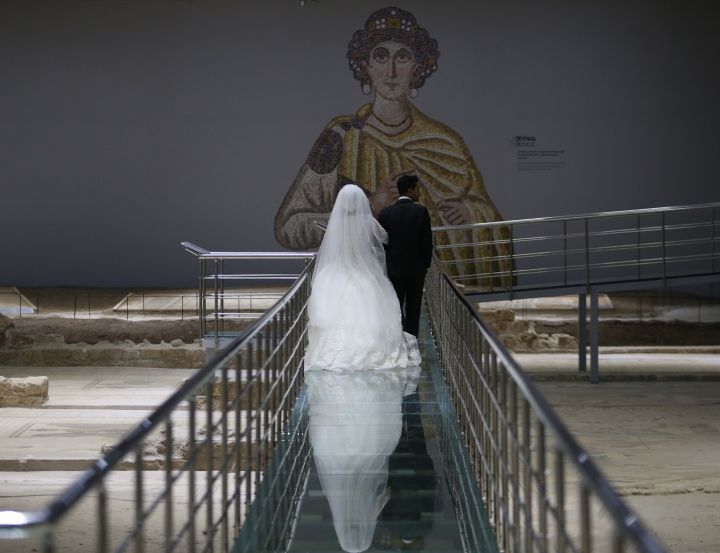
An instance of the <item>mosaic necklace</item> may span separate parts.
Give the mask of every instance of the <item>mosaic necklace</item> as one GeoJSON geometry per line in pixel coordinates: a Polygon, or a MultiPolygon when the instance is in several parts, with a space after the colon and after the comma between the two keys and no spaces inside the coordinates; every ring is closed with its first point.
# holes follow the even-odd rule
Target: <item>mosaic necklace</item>
{"type": "Polygon", "coordinates": [[[411,113],[408,114],[407,117],[400,122],[396,124],[392,124],[387,122],[384,120],[377,114],[373,111],[372,114],[381,124],[390,128],[397,128],[403,126],[411,117],[411,113]]]}

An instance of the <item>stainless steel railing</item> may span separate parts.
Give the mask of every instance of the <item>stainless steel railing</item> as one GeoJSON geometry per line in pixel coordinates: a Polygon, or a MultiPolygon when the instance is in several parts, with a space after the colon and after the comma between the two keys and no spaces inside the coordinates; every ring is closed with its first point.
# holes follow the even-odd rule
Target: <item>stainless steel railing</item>
{"type": "Polygon", "coordinates": [[[458,284],[466,285],[466,291],[516,293],[539,288],[546,289],[601,285],[634,281],[651,281],[663,284],[671,280],[699,278],[720,274],[720,203],[705,204],[502,221],[439,227],[433,229],[436,236],[444,238],[437,248],[439,258],[458,284]],[[453,239],[448,244],[444,236],[449,236],[453,239]]]}
{"type": "Polygon", "coordinates": [[[310,291],[312,263],[309,263],[285,295],[252,326],[243,332],[99,459],[48,506],[36,512],[0,511],[0,540],[3,552],[42,550],[46,553],[59,551],[136,552],[152,551],[227,552],[233,546],[252,511],[251,505],[265,485],[266,468],[281,450],[283,461],[292,467],[282,487],[283,499],[273,514],[272,548],[281,549],[292,528],[293,510],[303,489],[309,446],[286,447],[287,442],[305,443],[294,439],[295,403],[303,382],[303,362],[306,340],[306,306],[310,291]]]}
{"type": "Polygon", "coordinates": [[[252,283],[256,286],[260,282],[292,282],[298,278],[300,272],[288,273],[260,273],[249,271],[247,265],[251,261],[275,262],[301,260],[307,264],[315,256],[315,252],[233,252],[211,251],[188,241],[180,243],[186,250],[197,258],[199,267],[198,282],[198,311],[201,339],[214,338],[216,347],[228,331],[230,336],[237,334],[237,329],[231,329],[227,323],[233,319],[242,318],[248,316],[238,307],[237,311],[230,308],[234,300],[238,299],[243,294],[230,288],[233,283],[252,283]],[[244,265],[241,271],[231,272],[228,265],[244,265]]]}
{"type": "Polygon", "coordinates": [[[470,458],[475,481],[480,488],[501,549],[514,553],[537,552],[577,552],[610,551],[618,553],[631,549],[643,553],[659,553],[665,551],[621,499],[598,469],[588,453],[582,449],[553,410],[495,335],[490,332],[453,281],[442,269],[436,257],[426,280],[426,296],[432,331],[444,378],[470,458]]]}

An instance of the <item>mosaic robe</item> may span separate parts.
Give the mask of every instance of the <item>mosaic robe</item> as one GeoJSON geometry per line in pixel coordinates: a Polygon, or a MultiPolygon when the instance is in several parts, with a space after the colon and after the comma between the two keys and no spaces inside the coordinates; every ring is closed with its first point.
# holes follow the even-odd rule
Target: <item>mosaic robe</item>
{"type": "MultiPolygon", "coordinates": [[[[340,187],[349,182],[354,183],[371,193],[379,186],[400,172],[414,170],[421,182],[419,202],[428,208],[433,226],[448,225],[436,203],[442,200],[460,200],[469,211],[472,223],[502,220],[500,214],[487,194],[482,177],[461,137],[447,126],[431,119],[411,105],[412,125],[398,134],[388,135],[366,122],[371,112],[371,104],[366,104],[353,116],[340,116],[330,122],[319,137],[278,211],[275,221],[275,232],[278,242],[289,249],[308,250],[318,248],[323,233],[314,222],[326,222],[340,187]]],[[[508,285],[511,279],[506,273],[511,266],[507,227],[498,226],[491,229],[456,231],[435,233],[435,243],[439,257],[460,283],[485,289],[508,285]],[[463,248],[442,249],[449,242],[469,244],[463,248]]]]}

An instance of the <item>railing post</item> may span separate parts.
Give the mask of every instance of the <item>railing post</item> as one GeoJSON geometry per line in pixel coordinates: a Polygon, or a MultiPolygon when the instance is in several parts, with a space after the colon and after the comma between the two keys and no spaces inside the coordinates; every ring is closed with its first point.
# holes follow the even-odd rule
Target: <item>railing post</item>
{"type": "Polygon", "coordinates": [[[508,225],[509,230],[510,244],[510,277],[509,282],[510,286],[509,295],[509,299],[512,300],[514,293],[515,264],[514,251],[514,225],[508,225]]]}
{"type": "Polygon", "coordinates": [[[711,246],[712,244],[711,257],[711,272],[715,272],[715,266],[717,258],[717,245],[718,241],[717,230],[716,207],[711,207],[712,221],[712,239],[711,246]]]}
{"type": "Polygon", "coordinates": [[[519,414],[517,392],[517,385],[512,378],[509,382],[509,399],[511,415],[510,417],[511,449],[512,494],[513,498],[512,503],[513,507],[512,516],[512,551],[520,551],[520,529],[521,507],[520,484],[519,455],[520,443],[519,426],[518,422],[519,414]]]}
{"type": "Polygon", "coordinates": [[[510,516],[509,511],[508,476],[509,468],[508,441],[508,435],[509,429],[507,425],[508,414],[507,397],[507,372],[504,367],[500,364],[500,393],[498,398],[500,405],[500,414],[502,415],[501,432],[501,440],[500,471],[502,483],[502,515],[501,519],[502,527],[502,547],[507,551],[510,546],[509,521],[510,516]]]}
{"type": "Polygon", "coordinates": [[[173,512],[172,475],[173,451],[173,430],[172,419],[167,419],[165,427],[165,484],[166,488],[165,505],[165,549],[167,553],[172,552],[173,512]]]}
{"type": "MultiPolygon", "coordinates": [[[[495,451],[492,457],[493,497],[494,508],[493,513],[493,523],[496,534],[500,537],[499,531],[502,524],[501,514],[503,511],[502,502],[505,498],[501,496],[501,485],[498,481],[501,477],[502,472],[500,455],[500,451],[495,451]]],[[[492,392],[495,398],[499,398],[500,380],[498,373],[497,353],[493,350],[490,355],[490,366],[492,378],[492,392]]],[[[501,411],[493,402],[492,410],[491,427],[497,446],[499,446],[501,432],[500,429],[500,417],[501,411]]]]}
{"type": "Polygon", "coordinates": [[[661,226],[662,248],[662,270],[663,286],[667,285],[666,284],[667,274],[666,249],[666,222],[665,211],[661,211],[661,226]]]}
{"type": "Polygon", "coordinates": [[[590,286],[590,256],[589,233],[589,226],[588,219],[584,218],[584,229],[585,251],[585,266],[586,286],[590,286]]]}
{"type": "Polygon", "coordinates": [[[566,540],[565,535],[566,531],[565,524],[565,486],[564,463],[564,453],[559,449],[555,449],[555,481],[556,503],[555,507],[556,511],[556,521],[557,525],[556,540],[556,551],[563,553],[566,551],[566,540]]]}
{"type": "MultiPolygon", "coordinates": [[[[236,356],[235,416],[235,520],[234,536],[236,539],[242,523],[241,516],[242,495],[241,490],[241,484],[242,442],[241,426],[242,404],[242,387],[243,353],[241,349],[236,356]]],[[[243,481],[247,481],[249,472],[246,468],[244,474],[243,481]]]]}
{"type": "Polygon", "coordinates": [[[587,370],[587,297],[586,293],[582,293],[578,295],[578,369],[582,372],[587,370]]]}
{"type": "Polygon", "coordinates": [[[229,523],[227,514],[228,508],[227,497],[228,499],[228,475],[230,463],[229,461],[228,434],[229,428],[228,419],[230,412],[228,409],[229,400],[228,381],[228,368],[226,363],[221,370],[221,380],[222,386],[221,395],[222,407],[221,405],[222,419],[221,427],[222,437],[222,461],[219,467],[221,474],[221,505],[222,519],[221,534],[222,552],[225,553],[229,550],[229,523]]]}
{"type": "Polygon", "coordinates": [[[205,442],[206,462],[206,486],[207,490],[206,497],[206,549],[209,553],[213,553],[214,549],[214,540],[215,536],[214,527],[214,499],[213,495],[214,475],[213,427],[214,423],[213,419],[214,397],[214,378],[214,373],[206,385],[206,438],[205,442]]]}
{"type": "Polygon", "coordinates": [[[581,536],[581,553],[592,553],[592,538],[591,525],[590,502],[590,493],[588,488],[583,482],[580,485],[580,499],[579,497],[581,536]]]}
{"type": "Polygon", "coordinates": [[[188,401],[188,455],[190,459],[188,466],[188,553],[194,553],[196,549],[196,466],[197,461],[196,444],[196,411],[197,403],[193,392],[193,394],[188,401]]]}
{"type": "Polygon", "coordinates": [[[144,500],[143,487],[143,441],[136,446],[135,455],[135,553],[144,553],[144,513],[143,504],[144,500]]]}
{"type": "Polygon", "coordinates": [[[590,330],[590,358],[591,356],[590,379],[591,383],[599,383],[599,313],[598,292],[593,289],[590,291],[591,299],[590,330]]]}
{"type": "Polygon", "coordinates": [[[97,525],[98,553],[106,553],[108,550],[108,543],[109,541],[107,521],[107,496],[104,481],[101,481],[98,486],[98,523],[97,525]]]}
{"type": "Polygon", "coordinates": [[[219,348],[220,327],[219,322],[220,311],[219,298],[219,260],[215,258],[214,263],[214,290],[215,332],[215,349],[219,348]]]}
{"type": "Polygon", "coordinates": [[[641,263],[642,259],[641,240],[641,215],[639,214],[637,215],[636,234],[636,245],[637,249],[636,262],[636,267],[637,269],[636,274],[636,278],[639,280],[641,276],[641,263]]]}
{"type": "Polygon", "coordinates": [[[562,222],[563,230],[563,256],[564,260],[563,271],[564,277],[563,282],[566,287],[568,282],[567,265],[568,256],[567,239],[567,221],[565,218],[562,222]]]}
{"type": "Polygon", "coordinates": [[[538,443],[537,452],[538,495],[538,509],[540,548],[540,553],[547,553],[548,549],[547,491],[546,476],[546,443],[545,426],[542,421],[537,420],[537,439],[538,443]]]}
{"type": "Polygon", "coordinates": [[[206,276],[205,272],[206,264],[203,259],[199,259],[199,282],[197,303],[200,326],[200,338],[202,343],[204,343],[206,335],[206,290],[205,288],[206,284],[205,280],[206,276]]]}
{"type": "Polygon", "coordinates": [[[532,552],[533,539],[532,480],[532,456],[530,406],[527,399],[523,396],[522,405],[522,414],[524,454],[525,459],[523,511],[524,535],[524,552],[532,552]]]}
{"type": "Polygon", "coordinates": [[[221,331],[224,335],[225,329],[225,295],[224,260],[220,259],[219,263],[220,273],[220,309],[222,315],[220,321],[221,331]]]}

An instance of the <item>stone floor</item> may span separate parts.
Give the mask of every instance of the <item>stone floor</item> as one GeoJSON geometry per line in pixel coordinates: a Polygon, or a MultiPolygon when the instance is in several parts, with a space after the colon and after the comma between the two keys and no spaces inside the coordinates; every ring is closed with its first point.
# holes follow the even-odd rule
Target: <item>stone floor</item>
{"type": "Polygon", "coordinates": [[[161,369],[122,367],[70,367],[16,368],[4,367],[0,370],[4,376],[21,376],[42,373],[50,378],[49,401],[40,409],[2,408],[0,422],[0,471],[26,470],[83,470],[99,456],[101,447],[114,443],[166,398],[184,379],[196,371],[189,369],[161,369]]]}
{"type": "MultiPolygon", "coordinates": [[[[601,381],[621,381],[658,380],[663,381],[686,380],[720,381],[720,347],[615,348],[600,348],[599,373],[601,381]]],[[[587,362],[587,369],[584,373],[578,370],[578,355],[574,353],[530,353],[513,355],[520,366],[536,380],[541,381],[551,380],[564,381],[588,381],[590,360],[588,355],[587,362]]]]}
{"type": "Polygon", "coordinates": [[[595,385],[584,382],[542,382],[538,384],[541,391],[557,411],[583,447],[587,450],[610,481],[650,528],[654,529],[670,551],[686,553],[707,553],[720,551],[720,382],[646,382],[632,381],[628,382],[609,382],[595,385]]]}

